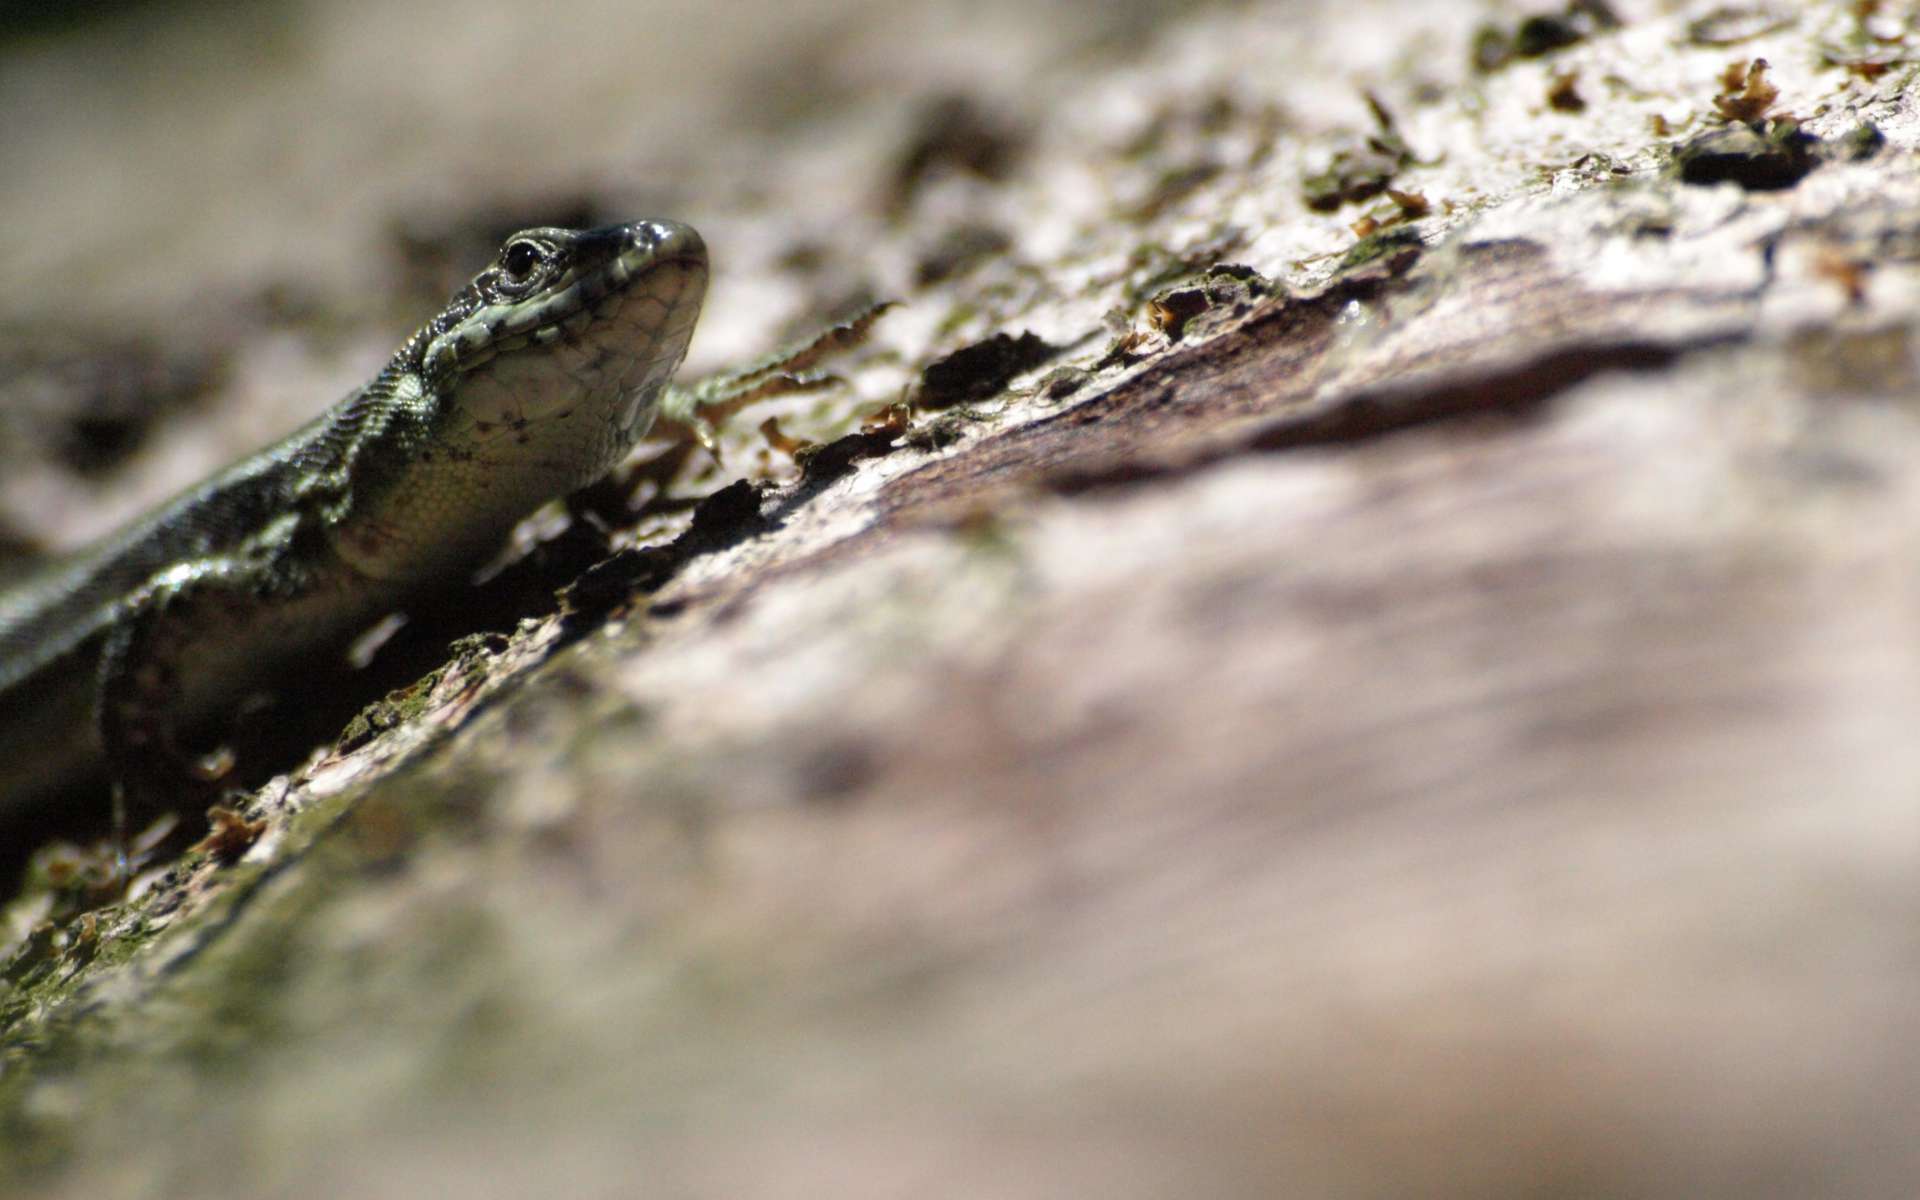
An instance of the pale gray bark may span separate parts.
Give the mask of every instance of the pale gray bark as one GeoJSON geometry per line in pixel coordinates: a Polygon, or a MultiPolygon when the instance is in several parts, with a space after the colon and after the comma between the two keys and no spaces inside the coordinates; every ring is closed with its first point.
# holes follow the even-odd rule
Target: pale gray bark
{"type": "MultiPolygon", "coordinates": [[[[1090,47],[999,9],[963,38],[931,16],[835,26],[805,44],[824,92],[758,124],[716,105],[678,146],[672,213],[703,224],[720,264],[700,365],[734,364],[867,298],[904,297],[825,405],[783,400],[734,424],[726,463],[766,483],[640,530],[644,544],[510,640],[472,644],[391,730],[315,760],[262,795],[269,831],[238,865],[189,868],[14,991],[0,1096],[10,1147],[53,1194],[894,1196],[1905,1195],[1920,1182],[1920,941],[1920,474],[1914,331],[1920,300],[1920,197],[1906,7],[1810,2],[1770,14],[1620,0],[1618,30],[1561,12],[1578,42],[1477,73],[1469,57],[1483,15],[1511,34],[1521,11],[1382,1],[1154,14],[1090,47]],[[803,474],[777,455],[756,463],[757,420],[829,442],[956,348],[1029,329],[1061,352],[959,409],[917,411],[912,435],[839,441],[803,474]],[[1800,117],[1803,179],[1775,191],[1681,181],[1670,147],[1723,131],[1734,117],[1800,117]],[[1315,210],[1308,182],[1369,134],[1397,192],[1315,210]],[[967,106],[899,106],[900,78],[936,79],[967,106]],[[1733,59],[1766,58],[1778,98],[1719,78],[1733,59]],[[1248,264],[1277,286],[1216,274],[1204,299],[1185,280],[1215,262],[1248,264]],[[1363,216],[1386,224],[1342,266],[1363,216]],[[1365,86],[1393,119],[1389,138],[1358,95],[1365,86]]],[[[640,154],[585,187],[607,209],[651,202],[640,154]]],[[[241,405],[273,340],[243,328],[224,404],[241,405]]]]}

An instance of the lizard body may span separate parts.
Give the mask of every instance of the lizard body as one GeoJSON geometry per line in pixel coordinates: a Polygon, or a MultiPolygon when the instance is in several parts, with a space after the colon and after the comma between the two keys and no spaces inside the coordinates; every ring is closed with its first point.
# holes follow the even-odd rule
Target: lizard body
{"type": "Polygon", "coordinates": [[[527,513],[605,474],[647,432],[691,336],[708,278],[705,247],[691,227],[648,220],[592,230],[531,229],[509,237],[496,259],[405,343],[379,375],[308,425],[199,484],[97,544],[53,563],[0,595],[0,827],[16,823],[65,789],[106,774],[134,789],[177,774],[172,734],[212,721],[263,685],[298,688],[301,665],[337,651],[366,627],[421,595],[463,583],[527,513]]]}

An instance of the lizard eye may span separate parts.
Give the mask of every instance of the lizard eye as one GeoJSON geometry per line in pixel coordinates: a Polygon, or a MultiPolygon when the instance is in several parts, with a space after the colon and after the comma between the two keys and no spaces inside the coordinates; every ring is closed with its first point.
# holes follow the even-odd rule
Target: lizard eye
{"type": "Polygon", "coordinates": [[[508,281],[523,284],[544,260],[544,253],[532,242],[514,242],[506,250],[502,262],[508,281]]]}

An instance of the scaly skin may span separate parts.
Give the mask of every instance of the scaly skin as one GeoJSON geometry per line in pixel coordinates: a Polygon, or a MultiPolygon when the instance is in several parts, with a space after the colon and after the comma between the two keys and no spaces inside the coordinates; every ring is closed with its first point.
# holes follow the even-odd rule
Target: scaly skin
{"type": "Polygon", "coordinates": [[[55,796],[107,775],[140,797],[179,779],[172,734],[216,721],[254,690],[299,687],[304,666],[334,654],[371,623],[432,591],[460,585],[530,511],[603,475],[646,433],[685,351],[705,294],[706,248],[693,229],[669,222],[640,222],[586,231],[535,228],[512,236],[495,259],[402,347],[379,376],[301,430],[193,487],[130,526],[0,594],[0,831],[30,819],[55,796]]]}

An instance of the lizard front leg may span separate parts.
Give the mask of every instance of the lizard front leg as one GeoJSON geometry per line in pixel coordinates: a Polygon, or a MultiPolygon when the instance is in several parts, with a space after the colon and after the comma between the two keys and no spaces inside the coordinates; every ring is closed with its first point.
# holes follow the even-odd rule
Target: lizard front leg
{"type": "Polygon", "coordinates": [[[181,678],[192,662],[218,639],[245,639],[263,605],[272,601],[262,582],[273,577],[251,561],[203,560],[159,574],[128,597],[103,644],[98,665],[95,724],[112,783],[116,876],[125,882],[130,812],[151,813],[181,806],[183,801],[210,797],[222,772],[202,770],[177,744],[185,697],[181,678]]]}

